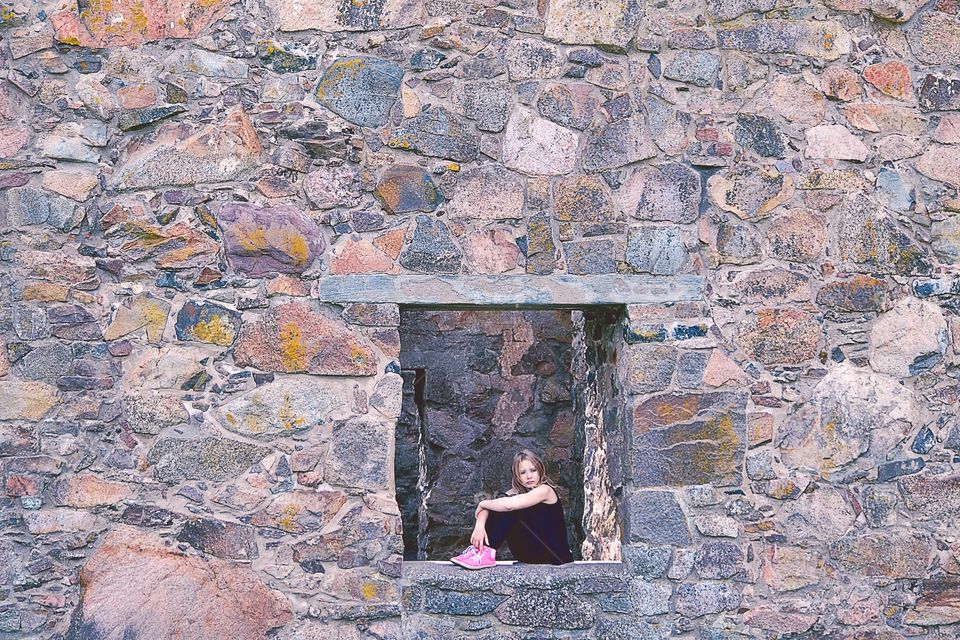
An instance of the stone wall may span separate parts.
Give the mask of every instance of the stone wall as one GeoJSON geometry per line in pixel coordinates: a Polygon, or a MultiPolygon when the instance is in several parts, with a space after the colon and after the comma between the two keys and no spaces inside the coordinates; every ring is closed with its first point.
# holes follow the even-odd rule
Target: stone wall
{"type": "MultiPolygon", "coordinates": [[[[404,518],[405,558],[441,560],[459,554],[469,543],[477,501],[495,497],[510,488],[512,456],[522,448],[540,452],[564,504],[571,547],[578,557],[582,538],[583,484],[582,456],[574,450],[573,378],[571,374],[573,330],[570,311],[441,311],[401,310],[400,334],[401,346],[400,360],[404,377],[404,407],[397,425],[396,459],[407,463],[396,467],[397,496],[404,518]],[[418,402],[411,369],[422,375],[422,399],[418,402]]],[[[509,550],[504,548],[500,558],[510,559],[509,550]]]]}
{"type": "Polygon", "coordinates": [[[960,490],[957,363],[960,236],[960,6],[953,0],[665,0],[661,2],[570,0],[380,0],[354,3],[295,0],[1,0],[0,119],[0,635],[12,638],[328,638],[565,637],[730,639],[785,636],[840,639],[953,638],[960,623],[960,490]],[[664,300],[621,300],[625,314],[611,359],[625,440],[606,444],[611,494],[621,506],[622,576],[597,582],[627,598],[578,591],[577,580],[526,569],[509,583],[481,583],[487,602],[509,595],[476,625],[404,598],[401,525],[393,471],[395,429],[402,398],[398,306],[359,298],[334,305],[317,299],[336,278],[359,274],[448,276],[436,306],[459,301],[458,277],[495,276],[528,307],[575,305],[554,284],[595,292],[594,278],[611,274],[662,293],[664,300]],[[555,612],[612,606],[630,625],[571,630],[521,613],[531,601],[555,612]],[[676,301],[672,278],[702,280],[700,300],[676,301]]]}

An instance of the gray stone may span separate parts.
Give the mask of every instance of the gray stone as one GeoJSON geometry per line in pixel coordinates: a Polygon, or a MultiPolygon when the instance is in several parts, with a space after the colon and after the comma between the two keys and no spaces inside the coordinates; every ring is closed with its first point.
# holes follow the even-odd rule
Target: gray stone
{"type": "Polygon", "coordinates": [[[933,249],[939,258],[947,263],[954,264],[960,263],[960,216],[956,215],[932,223],[930,231],[933,249]]]}
{"type": "Polygon", "coordinates": [[[474,592],[464,593],[432,588],[427,588],[424,592],[424,610],[435,614],[479,616],[494,611],[508,596],[485,592],[474,592]]]}
{"type": "Polygon", "coordinates": [[[639,115],[590,128],[587,133],[588,137],[583,153],[583,168],[588,171],[599,171],[616,168],[653,157],[657,154],[657,149],[651,138],[649,129],[644,119],[639,115]]]}
{"type": "Polygon", "coordinates": [[[915,195],[914,190],[897,171],[883,167],[878,171],[876,183],[877,195],[883,204],[889,208],[898,211],[908,211],[912,209],[915,203],[915,195]]]}
{"type": "Polygon", "coordinates": [[[777,477],[773,467],[774,459],[773,454],[769,449],[749,454],[746,460],[746,468],[747,476],[752,480],[771,480],[777,477]]]}
{"type": "Polygon", "coordinates": [[[640,394],[661,391],[668,387],[676,367],[677,351],[674,347],[659,345],[634,345],[624,349],[622,356],[626,369],[626,378],[624,382],[624,388],[627,393],[640,394]]]}
{"type": "Polygon", "coordinates": [[[877,320],[870,333],[870,365],[878,372],[899,377],[909,377],[928,369],[943,358],[948,340],[946,320],[937,304],[912,298],[905,298],[877,320]]]}
{"type": "MultiPolygon", "coordinates": [[[[883,464],[878,467],[877,482],[888,482],[898,477],[918,473],[924,469],[926,463],[924,459],[918,457],[904,460],[895,461],[883,464]]],[[[955,447],[948,447],[951,443],[949,439],[945,444],[945,448],[957,448],[955,447]]]]}
{"type": "Polygon", "coordinates": [[[175,539],[179,541],[188,543],[196,549],[210,555],[221,558],[237,560],[253,560],[259,557],[256,540],[256,533],[255,528],[230,522],[210,519],[187,520],[175,539]]]}
{"type": "Polygon", "coordinates": [[[875,274],[923,275],[930,272],[931,266],[923,248],[901,229],[891,217],[867,198],[862,196],[846,204],[840,216],[838,231],[840,258],[854,265],[853,270],[875,274]]]}
{"type": "Polygon", "coordinates": [[[615,273],[617,269],[615,254],[615,241],[606,239],[597,239],[563,243],[563,247],[568,273],[579,275],[588,275],[610,273],[615,273]]]}
{"type": "Polygon", "coordinates": [[[392,107],[398,96],[403,76],[403,69],[394,62],[373,57],[353,56],[335,60],[320,79],[314,92],[318,101],[332,111],[352,123],[367,127],[380,127],[387,123],[392,107]]]}
{"type": "Polygon", "coordinates": [[[181,105],[165,105],[167,106],[145,108],[122,112],[118,118],[118,126],[121,130],[128,131],[136,129],[186,111],[186,108],[181,105]]]}
{"type": "Polygon", "coordinates": [[[193,48],[173,52],[164,61],[164,69],[172,74],[194,73],[209,77],[238,80],[246,78],[249,70],[249,65],[243,61],[209,51],[193,48]]]}
{"type": "Polygon", "coordinates": [[[670,547],[662,547],[637,544],[632,544],[623,547],[622,551],[624,559],[633,574],[646,579],[658,578],[664,575],[669,564],[672,552],[670,547]]]}
{"type": "Polygon", "coordinates": [[[675,606],[677,613],[692,618],[696,618],[711,614],[737,609],[741,601],[741,594],[735,587],[724,583],[685,583],[678,587],[676,593],[675,606]]]}
{"type": "Polygon", "coordinates": [[[682,239],[680,229],[676,227],[639,226],[630,228],[628,234],[625,261],[637,272],[659,275],[672,275],[678,273],[686,261],[687,252],[682,239]]]}
{"type": "Polygon", "coordinates": [[[577,84],[555,83],[547,86],[541,93],[537,103],[537,108],[542,116],[562,126],[580,130],[586,129],[598,112],[601,102],[590,85],[586,84],[577,84]]]}
{"type": "Polygon", "coordinates": [[[894,512],[899,502],[898,495],[895,491],[887,490],[875,486],[869,485],[864,488],[860,501],[867,524],[874,528],[882,527],[887,524],[894,512]]]}
{"type": "Polygon", "coordinates": [[[627,500],[627,529],[630,542],[648,542],[654,544],[667,544],[677,546],[687,545],[692,542],[685,516],[672,492],[664,491],[636,491],[629,494],[627,500]]]}
{"type": "Polygon", "coordinates": [[[237,441],[212,437],[190,438],[169,437],[157,440],[147,455],[148,464],[154,465],[154,472],[157,480],[169,484],[174,484],[186,480],[207,480],[219,482],[237,477],[251,466],[269,454],[271,449],[237,441]]]}
{"type": "Polygon", "coordinates": [[[668,640],[671,636],[671,625],[664,623],[654,623],[638,620],[633,617],[623,618],[604,617],[598,620],[594,636],[595,640],[668,640]]]}
{"type": "Polygon", "coordinates": [[[726,579],[735,577],[743,568],[744,554],[739,544],[733,542],[719,541],[702,544],[697,551],[694,563],[694,567],[700,579],[726,579]]]}
{"type": "Polygon", "coordinates": [[[927,11],[918,16],[916,20],[906,29],[906,35],[912,52],[920,61],[929,65],[940,66],[953,66],[960,65],[960,30],[958,30],[956,16],[943,11],[927,11]]]}
{"type": "Polygon", "coordinates": [[[852,43],[850,34],[838,22],[826,21],[759,20],[743,26],[737,25],[718,29],[717,34],[720,48],[760,53],[788,53],[830,60],[835,60],[850,52],[852,43]]]}
{"type": "Polygon", "coordinates": [[[424,215],[418,215],[416,219],[416,225],[411,243],[400,255],[399,262],[404,268],[423,273],[438,274],[459,273],[463,255],[461,250],[453,240],[446,224],[438,219],[424,215]]]}
{"type": "Polygon", "coordinates": [[[949,77],[931,74],[927,74],[917,89],[917,98],[921,111],[960,110],[960,78],[949,77]]]}
{"type": "Polygon", "coordinates": [[[186,422],[189,416],[178,395],[164,394],[157,391],[139,390],[131,390],[126,393],[122,401],[123,409],[127,424],[133,432],[151,435],[159,434],[164,428],[177,425],[186,422]]]}
{"type": "Polygon", "coordinates": [[[469,119],[476,121],[478,130],[492,132],[499,132],[503,130],[507,123],[510,112],[512,89],[508,84],[497,82],[474,82],[463,85],[463,103],[464,115],[469,119]]]}
{"type": "Polygon", "coordinates": [[[751,149],[761,156],[778,158],[784,156],[785,146],[782,134],[773,119],[754,114],[737,114],[737,126],[734,133],[736,142],[746,148],[751,149]]]}
{"type": "Polygon", "coordinates": [[[702,382],[703,374],[710,356],[709,351],[688,351],[681,354],[678,364],[677,373],[677,384],[681,387],[687,389],[694,389],[699,388],[702,382]]]}
{"type": "Polygon", "coordinates": [[[628,177],[623,187],[618,192],[618,203],[621,209],[628,214],[641,220],[667,221],[679,224],[687,224],[696,221],[699,214],[699,207],[701,196],[701,184],[699,175],[687,166],[679,163],[669,163],[664,165],[639,168],[628,177]]]}
{"type": "Polygon", "coordinates": [[[360,416],[334,423],[331,446],[324,475],[324,479],[335,485],[375,490],[387,488],[392,478],[391,470],[392,465],[386,454],[391,450],[392,432],[385,425],[372,418],[360,416]]]}
{"type": "Polygon", "coordinates": [[[746,13],[754,12],[763,13],[772,10],[775,5],[775,0],[707,0],[707,12],[711,19],[720,22],[726,22],[746,13]]]}
{"type": "Polygon", "coordinates": [[[545,591],[537,589],[529,589],[515,592],[513,596],[497,607],[494,613],[498,620],[508,625],[542,627],[557,629],[586,629],[592,627],[596,619],[597,609],[593,603],[561,590],[555,591],[545,591]]]}
{"type": "Polygon", "coordinates": [[[633,579],[630,584],[629,595],[633,607],[633,611],[636,615],[647,616],[669,613],[670,607],[669,601],[672,594],[672,588],[670,584],[651,583],[644,579],[633,579]]]}
{"type": "Polygon", "coordinates": [[[898,480],[898,485],[906,507],[915,515],[923,519],[936,519],[954,516],[960,508],[960,475],[954,474],[934,475],[928,471],[927,473],[904,477],[898,480]]]}
{"type": "Polygon", "coordinates": [[[510,81],[518,81],[559,77],[565,65],[565,59],[560,49],[554,45],[530,38],[516,38],[509,41],[505,54],[510,81]]]}
{"type": "Polygon", "coordinates": [[[739,535],[739,523],[733,518],[717,514],[707,514],[693,517],[693,521],[696,528],[702,535],[709,537],[724,537],[737,538],[739,535]]]}
{"type": "Polygon", "coordinates": [[[718,225],[717,236],[717,250],[722,263],[742,265],[760,262],[760,239],[758,234],[751,226],[738,224],[722,223],[718,225]]]}
{"type": "Polygon", "coordinates": [[[923,578],[926,574],[931,555],[935,552],[935,545],[928,534],[901,530],[893,530],[846,537],[830,545],[830,556],[839,562],[843,568],[861,576],[897,578],[923,578]]]}
{"type": "Polygon", "coordinates": [[[663,74],[666,78],[703,87],[710,87],[716,85],[720,66],[720,59],[717,55],[702,51],[682,51],[673,55],[663,70],[663,74]]]}
{"type": "Polygon", "coordinates": [[[25,341],[41,340],[50,336],[50,328],[47,313],[43,308],[34,307],[18,304],[13,306],[11,317],[13,328],[18,338],[25,341]]]}
{"type": "Polygon", "coordinates": [[[392,130],[387,138],[387,145],[393,148],[412,152],[422,155],[447,159],[459,162],[467,162],[475,160],[479,156],[480,137],[472,132],[470,127],[451,112],[441,107],[428,108],[416,116],[403,122],[401,126],[392,130]]]}
{"type": "Polygon", "coordinates": [[[71,349],[62,343],[55,342],[50,344],[43,344],[35,347],[18,362],[18,367],[22,376],[26,379],[33,380],[44,380],[50,382],[55,382],[57,378],[68,373],[72,365],[73,357],[71,349]]]}

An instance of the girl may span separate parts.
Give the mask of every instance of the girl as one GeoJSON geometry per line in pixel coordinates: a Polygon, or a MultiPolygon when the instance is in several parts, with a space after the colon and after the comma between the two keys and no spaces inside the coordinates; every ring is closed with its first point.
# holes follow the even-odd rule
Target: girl
{"type": "Polygon", "coordinates": [[[523,450],[514,456],[512,467],[512,488],[505,497],[481,501],[476,508],[476,524],[470,539],[471,545],[461,554],[451,559],[453,563],[468,569],[481,569],[496,565],[496,550],[505,540],[516,561],[532,564],[564,564],[574,561],[567,541],[563,508],[550,480],[545,476],[545,468],[540,458],[528,450],[523,450]]]}

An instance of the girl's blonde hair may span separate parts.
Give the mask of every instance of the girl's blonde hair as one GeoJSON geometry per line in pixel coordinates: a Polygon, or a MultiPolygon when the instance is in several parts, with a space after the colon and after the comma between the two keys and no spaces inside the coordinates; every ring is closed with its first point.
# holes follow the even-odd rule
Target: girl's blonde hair
{"type": "Polygon", "coordinates": [[[512,486],[515,493],[520,494],[528,492],[530,489],[526,488],[520,480],[519,475],[519,467],[522,462],[527,461],[533,464],[539,475],[540,480],[540,484],[547,484],[554,487],[553,483],[546,475],[545,466],[540,457],[528,449],[524,449],[517,453],[514,457],[512,465],[512,486]]]}

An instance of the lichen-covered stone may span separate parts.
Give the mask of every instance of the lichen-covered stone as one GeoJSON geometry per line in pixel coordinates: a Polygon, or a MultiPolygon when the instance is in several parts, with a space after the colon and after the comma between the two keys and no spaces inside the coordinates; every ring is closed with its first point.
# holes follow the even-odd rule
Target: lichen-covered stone
{"type": "Polygon", "coordinates": [[[347,494],[341,490],[322,489],[316,490],[297,489],[279,494],[265,507],[253,515],[249,522],[255,526],[273,528],[289,533],[300,534],[310,531],[318,531],[329,525],[336,514],[347,502],[347,494]]]}
{"type": "Polygon", "coordinates": [[[641,3],[636,0],[610,4],[600,4],[583,0],[554,0],[548,4],[544,34],[546,38],[569,44],[583,44],[624,49],[634,36],[643,14],[641,3]]]}
{"type": "Polygon", "coordinates": [[[269,384],[261,386],[227,402],[216,410],[215,414],[225,428],[244,436],[260,439],[274,439],[278,437],[304,433],[332,421],[348,417],[353,395],[337,381],[297,376],[286,376],[269,384]]]}
{"type": "Polygon", "coordinates": [[[130,390],[123,397],[121,402],[127,424],[133,432],[152,435],[159,434],[164,428],[177,425],[187,421],[189,416],[180,398],[176,395],[149,390],[130,390]]]}
{"type": "Polygon", "coordinates": [[[579,137],[575,132],[538,116],[531,110],[524,107],[516,107],[513,112],[506,126],[502,154],[503,163],[507,167],[519,172],[534,175],[561,175],[571,172],[576,166],[579,137]]]}
{"type": "Polygon", "coordinates": [[[718,22],[726,22],[747,13],[755,12],[762,13],[769,11],[775,7],[775,0],[708,0],[707,5],[707,12],[710,18],[718,22]]]}
{"type": "Polygon", "coordinates": [[[729,285],[730,290],[735,298],[741,302],[760,303],[772,303],[803,302],[811,300],[810,277],[789,269],[775,267],[748,271],[740,272],[729,285]]]}
{"type": "Polygon", "coordinates": [[[687,255],[680,232],[679,228],[675,227],[643,226],[630,227],[628,236],[625,260],[635,271],[661,275],[671,275],[680,271],[686,261],[687,255]]]}
{"type": "Polygon", "coordinates": [[[724,211],[728,211],[745,220],[756,220],[767,216],[778,206],[788,201],[793,195],[793,179],[788,175],[781,174],[773,168],[767,168],[741,165],[736,168],[723,170],[711,176],[707,182],[707,190],[712,202],[724,211]]]}
{"type": "Polygon", "coordinates": [[[270,630],[284,625],[292,619],[291,607],[282,596],[266,588],[252,570],[219,560],[185,556],[165,545],[161,537],[127,526],[120,526],[109,533],[80,571],[82,588],[80,603],[74,615],[67,637],[77,640],[84,637],[110,637],[111,630],[123,627],[129,637],[174,637],[186,635],[201,640],[230,637],[240,640],[263,640],[270,630]],[[127,587],[130,580],[142,585],[149,585],[150,589],[132,590],[127,587]]]}
{"type": "Polygon", "coordinates": [[[241,273],[254,276],[259,276],[274,272],[299,274],[307,270],[324,248],[323,238],[315,222],[302,212],[288,205],[266,208],[240,203],[229,203],[221,207],[217,216],[217,223],[223,232],[225,252],[231,267],[241,273]]]}
{"type": "Polygon", "coordinates": [[[633,436],[632,476],[639,486],[683,486],[695,484],[737,485],[741,479],[741,468],[746,448],[746,395],[731,393],[707,393],[657,396],[634,407],[632,414],[633,436]]]}
{"type": "Polygon", "coordinates": [[[511,40],[508,44],[504,55],[507,65],[510,80],[514,82],[533,79],[541,79],[559,77],[564,67],[564,58],[559,47],[531,38],[517,38],[511,40]]]}
{"type": "Polygon", "coordinates": [[[873,460],[882,460],[890,449],[910,432],[913,426],[923,422],[924,416],[914,395],[905,392],[895,379],[855,367],[847,361],[834,367],[815,387],[810,399],[799,406],[790,414],[777,435],[777,442],[784,464],[792,468],[806,468],[825,473],[842,468],[867,455],[864,465],[871,466],[873,460]]]}
{"type": "Polygon", "coordinates": [[[888,533],[880,532],[846,537],[832,544],[830,548],[830,556],[840,562],[843,567],[859,575],[872,577],[905,578],[921,578],[925,576],[934,548],[933,542],[929,536],[919,532],[912,533],[901,530],[894,530],[888,533]]]}
{"type": "Polygon", "coordinates": [[[579,275],[587,275],[607,273],[615,273],[617,269],[614,241],[606,239],[591,239],[582,241],[566,242],[562,244],[568,273],[579,275]]]}
{"type": "Polygon", "coordinates": [[[225,16],[235,0],[171,0],[167,2],[147,5],[136,0],[120,0],[115,2],[86,4],[78,11],[65,10],[52,14],[51,19],[58,41],[65,44],[91,48],[135,46],[146,42],[169,38],[195,38],[207,27],[225,16]]]}
{"type": "Polygon", "coordinates": [[[245,323],[234,346],[234,358],[240,366],[253,366],[261,370],[291,373],[308,373],[322,375],[374,375],[376,368],[376,358],[372,347],[362,338],[350,331],[347,327],[306,303],[290,302],[273,308],[257,322],[245,323]]]}
{"type": "Polygon", "coordinates": [[[355,417],[336,423],[333,427],[332,441],[325,471],[325,479],[336,485],[377,490],[386,488],[393,476],[391,472],[391,462],[387,457],[392,436],[386,425],[370,417],[355,417]]]}
{"type": "Polygon", "coordinates": [[[399,262],[404,268],[423,273],[446,274],[459,272],[463,256],[462,251],[453,240],[446,224],[440,220],[429,216],[417,215],[416,224],[411,242],[400,255],[399,262]]]}
{"type": "Polygon", "coordinates": [[[277,28],[283,31],[293,32],[314,29],[331,33],[345,31],[373,31],[383,29],[398,29],[422,24],[425,17],[422,0],[381,0],[376,2],[354,3],[315,3],[308,0],[278,0],[271,5],[278,20],[277,28]]]}
{"type": "Polygon", "coordinates": [[[901,377],[913,376],[930,368],[943,358],[947,343],[947,324],[942,312],[936,304],[911,298],[905,298],[877,320],[870,333],[870,363],[873,369],[881,373],[901,377]]]}
{"type": "Polygon", "coordinates": [[[626,378],[624,382],[624,387],[627,392],[637,394],[661,391],[669,385],[676,367],[677,350],[669,346],[643,346],[637,345],[624,350],[623,356],[625,362],[626,370],[626,378]]]}
{"type": "Polygon", "coordinates": [[[796,209],[788,211],[772,220],[766,235],[766,239],[772,255],[780,259],[792,262],[805,263],[814,261],[823,251],[826,241],[826,220],[824,216],[805,209],[796,209]]]}
{"type": "Polygon", "coordinates": [[[677,163],[668,163],[660,166],[649,166],[638,169],[630,174],[617,196],[620,209],[628,214],[641,220],[667,221],[679,224],[687,224],[695,221],[698,216],[701,196],[701,184],[700,177],[696,172],[685,165],[677,163]]]}
{"type": "Polygon", "coordinates": [[[321,104],[350,122],[366,127],[380,127],[387,123],[392,107],[398,96],[404,70],[394,62],[374,57],[354,56],[336,59],[326,70],[314,90],[314,95],[321,104]]]}
{"type": "Polygon", "coordinates": [[[837,22],[773,20],[763,20],[744,26],[731,26],[718,29],[717,34],[720,49],[733,49],[762,54],[773,53],[789,53],[828,60],[835,60],[850,52],[852,41],[850,34],[837,22]]]}
{"type": "Polygon", "coordinates": [[[573,176],[566,178],[562,178],[554,183],[554,210],[555,218],[560,221],[591,222],[608,221],[615,218],[613,203],[604,183],[600,178],[593,176],[573,176]]]}
{"type": "Polygon", "coordinates": [[[902,100],[910,100],[913,96],[911,79],[909,67],[902,62],[894,60],[888,62],[869,65],[863,71],[864,79],[884,94],[902,100]]]}
{"type": "Polygon", "coordinates": [[[450,111],[441,107],[426,109],[419,114],[403,122],[400,126],[390,131],[386,139],[386,144],[390,147],[422,155],[447,159],[459,162],[467,162],[475,160],[479,153],[480,139],[478,135],[472,132],[469,126],[450,111]]]}
{"type": "Polygon", "coordinates": [[[551,83],[541,92],[537,102],[537,108],[542,116],[562,126],[580,130],[586,129],[591,123],[599,108],[601,102],[597,96],[594,88],[587,84],[551,83]]]}
{"type": "Polygon", "coordinates": [[[147,462],[154,466],[155,477],[161,482],[173,484],[187,480],[205,480],[220,482],[237,477],[251,466],[269,454],[270,450],[264,447],[233,440],[212,437],[190,438],[169,437],[157,440],[147,455],[147,462]]]}
{"type": "Polygon", "coordinates": [[[459,178],[447,207],[450,217],[461,219],[500,220],[519,219],[523,217],[524,189],[522,178],[500,165],[486,164],[464,172],[459,178]]]}
{"type": "Polygon", "coordinates": [[[809,313],[800,309],[780,308],[760,308],[753,317],[741,326],[736,339],[740,346],[752,357],[766,364],[797,364],[814,357],[819,349],[821,333],[820,326],[815,317],[809,313]]]}
{"type": "Polygon", "coordinates": [[[883,281],[873,277],[864,275],[859,275],[846,280],[827,283],[820,289],[817,295],[817,303],[843,311],[859,312],[878,311],[884,309],[886,297],[886,287],[883,281]]]}
{"type": "Polygon", "coordinates": [[[190,300],[185,303],[178,312],[175,325],[175,331],[178,340],[203,342],[223,346],[231,346],[239,333],[241,322],[240,313],[223,306],[205,302],[190,300]]]}
{"type": "Polygon", "coordinates": [[[656,147],[651,138],[649,128],[644,118],[636,115],[609,123],[592,127],[587,132],[587,141],[582,153],[583,168],[588,171],[601,171],[607,169],[615,169],[628,164],[654,157],[657,153],[656,147]]]}
{"type": "Polygon", "coordinates": [[[143,189],[164,186],[181,186],[199,183],[218,183],[235,179],[259,163],[262,149],[257,133],[243,110],[238,108],[228,113],[223,121],[205,126],[194,133],[186,135],[178,129],[164,130],[153,143],[141,146],[121,163],[114,174],[113,187],[125,190],[143,189]]]}
{"type": "Polygon", "coordinates": [[[845,205],[840,217],[838,231],[840,258],[855,265],[854,270],[870,273],[924,274],[930,272],[930,265],[922,247],[900,229],[894,220],[876,207],[867,198],[859,197],[845,205]]]}
{"type": "Polygon", "coordinates": [[[443,201],[430,175],[421,168],[413,165],[394,165],[383,172],[377,184],[374,194],[389,213],[403,213],[417,211],[428,212],[432,211],[443,201]]]}

